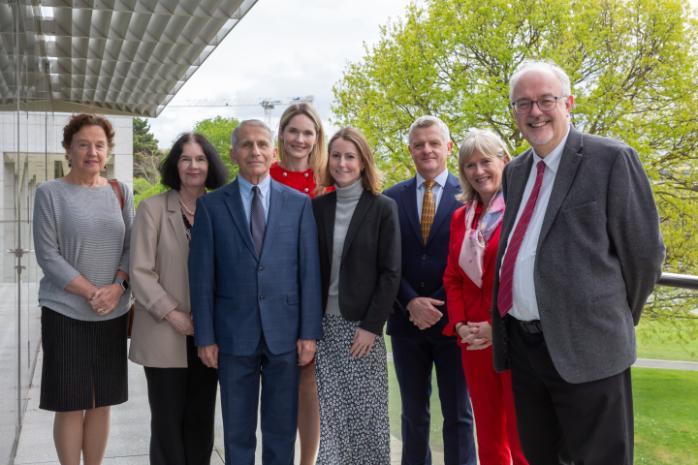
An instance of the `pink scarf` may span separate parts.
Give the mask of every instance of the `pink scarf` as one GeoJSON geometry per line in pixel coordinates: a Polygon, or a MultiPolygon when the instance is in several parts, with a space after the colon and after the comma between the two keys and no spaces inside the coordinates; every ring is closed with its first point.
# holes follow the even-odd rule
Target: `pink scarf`
{"type": "Polygon", "coordinates": [[[502,220],[505,205],[501,191],[492,200],[486,212],[482,214],[476,229],[472,228],[473,221],[478,203],[478,200],[473,200],[466,206],[465,225],[465,234],[461,248],[458,263],[465,273],[477,287],[482,287],[482,282],[484,255],[486,244],[502,220]]]}

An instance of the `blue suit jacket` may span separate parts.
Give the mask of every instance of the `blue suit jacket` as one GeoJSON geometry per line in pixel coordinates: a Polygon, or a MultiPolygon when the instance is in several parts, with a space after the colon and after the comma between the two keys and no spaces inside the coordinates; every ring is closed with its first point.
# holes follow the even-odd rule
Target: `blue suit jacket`
{"type": "Polygon", "coordinates": [[[278,354],[295,350],[297,339],[320,339],[322,334],[321,324],[322,314],[317,232],[309,197],[271,180],[270,203],[263,248],[260,257],[256,256],[237,181],[198,199],[189,257],[189,269],[191,301],[197,347],[217,343],[222,354],[243,356],[253,354],[259,346],[262,336],[271,354],[278,354]]]}
{"type": "Polygon", "coordinates": [[[463,205],[454,198],[461,191],[456,177],[449,173],[437,210],[427,243],[423,244],[417,206],[417,183],[415,177],[397,184],[385,191],[385,195],[394,199],[398,205],[402,244],[402,276],[398,295],[393,314],[389,317],[387,329],[388,334],[399,336],[414,336],[425,333],[434,337],[439,337],[447,320],[447,312],[445,306],[441,308],[444,316],[440,322],[425,331],[421,331],[409,321],[406,306],[414,297],[424,296],[446,301],[442,278],[447,263],[451,216],[454,211],[463,205]]]}

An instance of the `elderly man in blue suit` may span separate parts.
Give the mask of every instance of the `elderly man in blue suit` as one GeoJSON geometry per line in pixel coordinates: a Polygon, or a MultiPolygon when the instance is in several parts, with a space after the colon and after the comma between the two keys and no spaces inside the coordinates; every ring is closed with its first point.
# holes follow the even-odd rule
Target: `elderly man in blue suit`
{"type": "Polygon", "coordinates": [[[309,363],[315,355],[316,342],[321,336],[321,294],[316,227],[309,198],[270,179],[269,168],[275,156],[271,130],[260,120],[246,120],[233,131],[231,157],[239,166],[239,177],[229,185],[198,199],[189,257],[190,289],[196,341],[199,356],[208,367],[218,367],[221,388],[226,464],[254,465],[259,392],[261,378],[261,401],[262,461],[264,465],[292,465],[296,430],[299,366],[309,363]]]}
{"type": "Polygon", "coordinates": [[[447,261],[451,218],[453,211],[460,206],[454,196],[460,192],[458,180],[447,171],[447,159],[453,149],[448,126],[435,116],[422,116],[411,125],[408,136],[409,148],[417,172],[415,177],[397,184],[386,191],[386,195],[394,199],[398,205],[402,244],[402,276],[395,309],[388,321],[388,332],[391,336],[394,362],[402,400],[402,465],[431,465],[432,461],[429,445],[429,430],[430,424],[429,403],[431,392],[432,367],[436,367],[436,376],[444,421],[443,425],[444,459],[445,465],[475,465],[477,460],[473,434],[472,412],[462,368],[460,350],[454,338],[442,335],[447,318],[442,278],[447,261]]]}

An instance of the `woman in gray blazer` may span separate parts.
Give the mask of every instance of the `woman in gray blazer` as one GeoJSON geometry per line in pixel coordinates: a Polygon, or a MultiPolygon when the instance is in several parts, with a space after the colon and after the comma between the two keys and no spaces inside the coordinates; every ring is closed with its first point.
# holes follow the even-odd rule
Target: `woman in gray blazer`
{"type": "Polygon", "coordinates": [[[187,262],[191,229],[193,225],[197,199],[209,189],[214,189],[226,183],[227,172],[212,145],[201,134],[187,133],[178,139],[161,165],[162,184],[170,188],[167,192],[144,200],[139,205],[131,236],[132,257],[130,274],[136,303],[129,356],[131,360],[144,366],[147,381],[151,418],[150,463],[154,465],[209,465],[212,450],[217,376],[216,370],[205,367],[198,358],[194,343],[189,294],[187,262]]]}
{"type": "Polygon", "coordinates": [[[379,175],[370,149],[363,135],[353,128],[343,128],[329,142],[329,161],[322,174],[322,185],[335,187],[336,191],[314,199],[313,204],[318,230],[324,311],[323,326],[324,337],[318,344],[316,363],[321,423],[318,465],[382,465],[390,464],[386,349],[382,335],[383,328],[399,288],[401,261],[400,234],[396,202],[380,193],[379,175]]]}

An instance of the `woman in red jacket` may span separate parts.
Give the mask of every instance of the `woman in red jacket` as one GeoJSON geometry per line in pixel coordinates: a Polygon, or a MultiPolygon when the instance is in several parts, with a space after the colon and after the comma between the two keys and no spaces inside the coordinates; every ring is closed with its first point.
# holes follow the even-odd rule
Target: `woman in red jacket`
{"type": "MultiPolygon", "coordinates": [[[[320,170],[326,165],[327,155],[324,131],[320,118],[314,108],[306,102],[290,105],[283,113],[279,124],[277,146],[279,161],[270,166],[270,174],[273,179],[306,194],[312,198],[317,194],[317,177],[320,170]]],[[[320,431],[319,406],[315,373],[315,365],[314,361],[300,368],[298,422],[298,427],[300,442],[300,465],[315,465],[319,443],[320,431]]]]}
{"type": "Polygon", "coordinates": [[[459,176],[463,193],[459,198],[465,205],[454,212],[452,219],[448,261],[443,280],[446,292],[449,323],[443,331],[448,335],[458,334],[462,351],[462,362],[473,407],[477,434],[479,463],[483,465],[527,465],[521,448],[517,431],[510,374],[509,372],[497,373],[493,369],[491,342],[491,310],[495,264],[504,207],[501,184],[503,170],[510,158],[504,142],[491,131],[470,129],[459,149],[459,176]]]}

